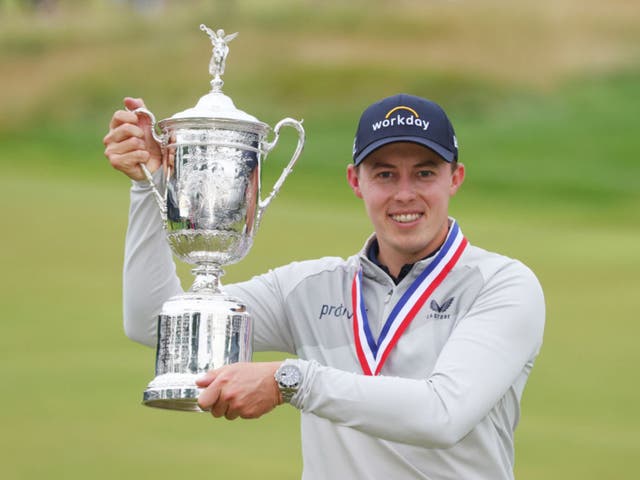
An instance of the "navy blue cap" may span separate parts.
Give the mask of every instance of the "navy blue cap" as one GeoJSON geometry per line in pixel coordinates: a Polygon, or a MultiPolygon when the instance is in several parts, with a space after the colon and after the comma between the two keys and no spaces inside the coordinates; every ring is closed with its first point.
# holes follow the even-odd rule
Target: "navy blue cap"
{"type": "Polygon", "coordinates": [[[434,151],[446,161],[451,162],[458,159],[458,146],[453,127],[446,113],[438,104],[423,98],[406,94],[397,94],[373,104],[366,109],[361,116],[355,138],[353,149],[353,157],[355,165],[359,164],[373,151],[387,144],[394,142],[411,142],[423,145],[434,151]]]}

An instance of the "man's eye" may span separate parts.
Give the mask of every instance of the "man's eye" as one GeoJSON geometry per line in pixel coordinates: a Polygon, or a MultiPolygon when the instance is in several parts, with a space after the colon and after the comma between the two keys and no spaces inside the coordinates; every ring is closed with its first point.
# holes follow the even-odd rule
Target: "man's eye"
{"type": "Polygon", "coordinates": [[[423,171],[419,171],[418,174],[421,177],[429,177],[435,174],[434,173],[434,172],[430,170],[421,170],[423,171]]]}
{"type": "Polygon", "coordinates": [[[392,177],[392,172],[388,171],[382,171],[377,174],[377,177],[386,179],[392,177]]]}

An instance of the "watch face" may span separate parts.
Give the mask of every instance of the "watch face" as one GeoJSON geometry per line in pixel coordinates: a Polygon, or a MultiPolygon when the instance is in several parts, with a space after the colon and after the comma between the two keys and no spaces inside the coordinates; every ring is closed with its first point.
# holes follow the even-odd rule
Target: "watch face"
{"type": "Polygon", "coordinates": [[[281,385],[286,388],[296,387],[300,383],[301,379],[301,373],[299,369],[294,365],[285,365],[279,370],[278,375],[278,380],[281,385]]]}

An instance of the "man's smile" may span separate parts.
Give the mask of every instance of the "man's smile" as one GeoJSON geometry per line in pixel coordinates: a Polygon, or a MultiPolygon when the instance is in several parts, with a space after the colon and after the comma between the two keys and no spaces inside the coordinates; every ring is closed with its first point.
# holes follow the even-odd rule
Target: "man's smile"
{"type": "Polygon", "coordinates": [[[412,213],[404,213],[390,214],[389,217],[396,222],[401,223],[410,223],[416,221],[423,216],[423,213],[416,212],[412,213]]]}

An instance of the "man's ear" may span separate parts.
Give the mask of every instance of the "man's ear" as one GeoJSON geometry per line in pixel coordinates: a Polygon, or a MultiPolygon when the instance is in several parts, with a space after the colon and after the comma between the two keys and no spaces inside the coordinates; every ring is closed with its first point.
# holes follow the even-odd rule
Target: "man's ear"
{"type": "Polygon", "coordinates": [[[462,184],[464,180],[465,176],[465,168],[463,164],[459,162],[455,170],[452,174],[450,189],[450,196],[454,196],[462,184]]]}
{"type": "Polygon", "coordinates": [[[362,194],[360,189],[358,173],[358,167],[350,163],[347,167],[347,180],[349,185],[355,194],[358,198],[362,198],[362,194]]]}

